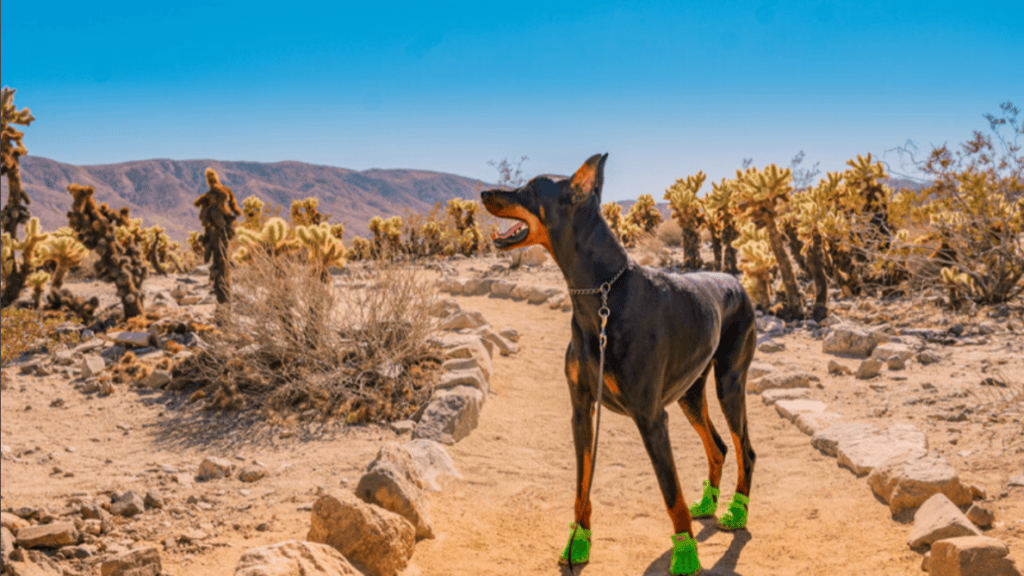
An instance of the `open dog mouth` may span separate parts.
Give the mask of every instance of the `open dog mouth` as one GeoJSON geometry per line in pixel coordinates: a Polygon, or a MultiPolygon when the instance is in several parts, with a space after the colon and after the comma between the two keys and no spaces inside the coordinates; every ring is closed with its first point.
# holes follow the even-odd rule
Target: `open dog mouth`
{"type": "Polygon", "coordinates": [[[517,219],[514,225],[505,232],[501,234],[496,233],[492,235],[492,240],[496,247],[503,248],[510,247],[523,241],[528,237],[530,230],[527,224],[523,221],[517,219]]]}

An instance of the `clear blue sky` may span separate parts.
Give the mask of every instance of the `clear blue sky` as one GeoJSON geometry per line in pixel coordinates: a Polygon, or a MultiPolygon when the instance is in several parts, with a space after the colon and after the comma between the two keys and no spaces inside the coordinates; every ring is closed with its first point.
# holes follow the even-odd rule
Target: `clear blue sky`
{"type": "Polygon", "coordinates": [[[742,159],[786,165],[800,149],[823,170],[837,170],[858,153],[880,154],[912,138],[921,145],[964,142],[1007,99],[1024,108],[1024,2],[786,2],[504,2],[172,2],[174,3],[3,1],[0,82],[17,89],[16,105],[31,108],[37,119],[24,138],[30,153],[73,164],[96,164],[155,158],[272,161],[293,160],[351,168],[414,168],[449,172],[494,182],[497,174],[487,161],[528,155],[527,173],[570,173],[592,153],[607,152],[605,200],[631,199],[648,192],[658,199],[675,179],[704,169],[712,181],[733,176],[742,159]]]}

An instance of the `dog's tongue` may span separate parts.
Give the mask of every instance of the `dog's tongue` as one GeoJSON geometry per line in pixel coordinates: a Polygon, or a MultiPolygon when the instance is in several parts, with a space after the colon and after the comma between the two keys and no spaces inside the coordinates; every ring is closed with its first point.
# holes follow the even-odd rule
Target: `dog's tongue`
{"type": "Polygon", "coordinates": [[[509,237],[515,233],[525,225],[521,222],[519,222],[503,234],[497,236],[497,238],[501,238],[504,239],[509,237]]]}

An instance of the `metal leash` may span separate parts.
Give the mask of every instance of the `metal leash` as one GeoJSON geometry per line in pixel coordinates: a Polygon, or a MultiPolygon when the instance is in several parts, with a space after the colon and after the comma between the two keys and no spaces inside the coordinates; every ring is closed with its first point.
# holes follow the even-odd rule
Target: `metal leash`
{"type": "MultiPolygon", "coordinates": [[[[613,279],[604,283],[598,289],[569,289],[569,293],[588,294],[601,293],[602,303],[598,313],[601,318],[601,324],[599,356],[599,377],[597,383],[597,400],[595,431],[592,449],[590,476],[588,480],[587,490],[581,514],[585,512],[592,487],[594,473],[596,466],[596,452],[600,427],[601,403],[603,388],[603,378],[604,356],[607,339],[605,330],[610,311],[607,305],[608,294],[612,285],[624,272],[629,265],[625,265],[613,279]]],[[[568,557],[570,574],[574,574],[574,566],[572,560],[572,552],[575,535],[580,525],[582,518],[578,518],[570,538],[568,557]]]]}

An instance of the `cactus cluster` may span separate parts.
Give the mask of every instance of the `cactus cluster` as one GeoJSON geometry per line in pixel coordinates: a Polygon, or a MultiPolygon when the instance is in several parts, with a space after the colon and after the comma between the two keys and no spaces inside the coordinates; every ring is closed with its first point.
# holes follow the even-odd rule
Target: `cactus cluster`
{"type": "Polygon", "coordinates": [[[72,183],[66,188],[73,198],[72,209],[68,213],[70,227],[77,233],[77,239],[99,256],[94,268],[100,279],[114,283],[122,303],[126,319],[141,315],[144,311],[144,294],[141,286],[147,276],[148,270],[140,246],[134,241],[125,246],[117,241],[115,229],[119,226],[129,226],[129,210],[125,207],[116,212],[105,204],[98,205],[93,197],[94,187],[72,183]]]}
{"type": "Polygon", "coordinates": [[[665,192],[664,199],[668,200],[673,210],[672,216],[677,222],[680,227],[682,236],[682,246],[684,254],[684,265],[691,270],[699,270],[704,266],[700,256],[700,229],[708,224],[710,220],[707,216],[704,201],[697,195],[706,178],[706,174],[701,171],[694,175],[679,179],[665,192]]]}

